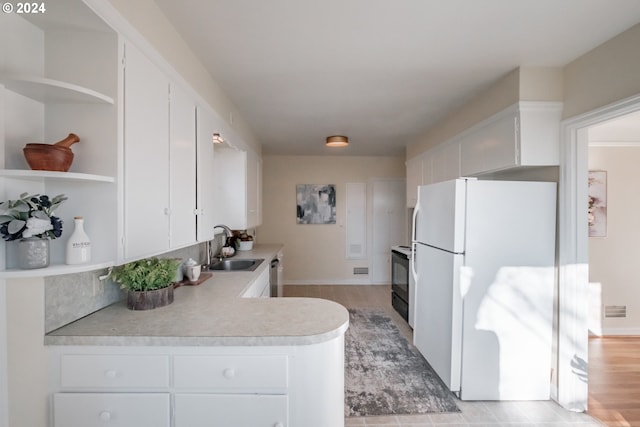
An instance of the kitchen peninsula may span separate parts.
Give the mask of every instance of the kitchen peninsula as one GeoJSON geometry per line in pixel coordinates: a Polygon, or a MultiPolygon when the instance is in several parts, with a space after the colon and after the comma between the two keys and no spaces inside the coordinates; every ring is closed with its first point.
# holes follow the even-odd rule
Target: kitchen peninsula
{"type": "MultiPolygon", "coordinates": [[[[269,268],[269,262],[263,262],[254,272],[213,272],[211,278],[196,286],[183,286],[175,290],[175,301],[168,306],[148,311],[130,311],[122,302],[112,305],[50,333],[44,338],[50,352],[52,407],[51,425],[80,426],[102,425],[105,420],[131,420],[126,425],[159,426],[249,425],[254,426],[342,426],[344,422],[344,334],[348,326],[348,311],[339,304],[326,300],[306,298],[241,298],[255,280],[269,268]]],[[[253,251],[241,252],[236,257],[271,259],[280,249],[280,245],[256,245],[253,251]]]]}

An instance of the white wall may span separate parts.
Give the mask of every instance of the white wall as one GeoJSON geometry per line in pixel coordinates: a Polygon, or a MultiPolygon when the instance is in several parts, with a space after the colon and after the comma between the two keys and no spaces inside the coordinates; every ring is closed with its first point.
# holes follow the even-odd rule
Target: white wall
{"type": "Polygon", "coordinates": [[[637,49],[640,44],[640,23],[573,61],[564,68],[564,106],[563,117],[570,118],[640,93],[640,56],[637,49]]]}
{"type": "Polygon", "coordinates": [[[593,297],[590,305],[593,309],[590,315],[590,329],[594,334],[611,335],[640,335],[640,270],[638,266],[638,243],[640,239],[640,223],[638,214],[640,210],[640,198],[638,192],[640,185],[640,176],[637,171],[640,160],[640,146],[606,146],[589,147],[589,170],[607,170],[607,228],[606,237],[589,237],[589,279],[593,297]],[[627,306],[627,318],[602,318],[603,305],[627,306]]]}
{"type": "MultiPolygon", "coordinates": [[[[369,180],[373,178],[405,178],[404,157],[354,157],[316,156],[263,156],[263,225],[257,229],[257,241],[261,243],[283,243],[285,248],[284,274],[286,283],[293,284],[332,284],[369,283],[368,276],[353,274],[353,267],[368,267],[369,259],[357,260],[347,260],[345,256],[345,194],[346,182],[364,182],[370,187],[369,180]],[[296,221],[296,184],[335,184],[337,197],[337,216],[335,225],[298,225],[296,221]]],[[[372,217],[370,210],[367,214],[368,222],[372,217]]]]}

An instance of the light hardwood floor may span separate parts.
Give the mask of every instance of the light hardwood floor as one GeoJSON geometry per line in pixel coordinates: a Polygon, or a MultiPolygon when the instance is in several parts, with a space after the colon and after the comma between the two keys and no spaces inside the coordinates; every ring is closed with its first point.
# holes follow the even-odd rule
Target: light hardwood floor
{"type": "Polygon", "coordinates": [[[590,338],[589,343],[589,413],[609,426],[640,426],[640,337],[607,337],[605,338],[590,338]]]}
{"type": "MultiPolygon", "coordinates": [[[[586,414],[568,412],[552,401],[532,402],[478,402],[456,401],[462,413],[367,417],[353,417],[345,418],[345,426],[408,427],[421,427],[438,425],[482,427],[487,426],[549,427],[570,426],[599,426],[603,425],[586,414]]],[[[333,300],[349,308],[377,308],[385,310],[394,321],[401,333],[408,341],[412,343],[412,330],[391,306],[390,286],[346,285],[287,285],[284,289],[285,297],[312,297],[333,300]]],[[[628,426],[640,424],[610,424],[618,426],[628,426]]]]}

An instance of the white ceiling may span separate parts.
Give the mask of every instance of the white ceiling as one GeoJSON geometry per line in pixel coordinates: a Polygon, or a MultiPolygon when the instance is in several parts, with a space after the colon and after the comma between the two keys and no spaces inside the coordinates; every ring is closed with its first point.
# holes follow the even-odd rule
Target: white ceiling
{"type": "Polygon", "coordinates": [[[182,0],[154,0],[198,56],[246,120],[263,147],[263,153],[303,155],[343,154],[354,155],[401,155],[408,142],[502,76],[519,66],[563,66],[640,21],[640,0],[182,0]],[[331,151],[324,147],[324,138],[334,134],[348,135],[352,143],[348,148],[331,151]]]}

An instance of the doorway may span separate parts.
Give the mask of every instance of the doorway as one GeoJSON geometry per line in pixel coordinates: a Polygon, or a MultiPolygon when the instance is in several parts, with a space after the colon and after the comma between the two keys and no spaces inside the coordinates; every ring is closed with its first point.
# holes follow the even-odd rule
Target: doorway
{"type": "Polygon", "coordinates": [[[640,211],[640,197],[637,190],[640,186],[640,177],[637,166],[640,162],[640,112],[636,112],[590,127],[588,134],[589,141],[588,158],[590,203],[591,215],[589,225],[589,305],[590,313],[588,326],[592,335],[640,335],[640,312],[634,308],[633,302],[640,298],[640,292],[636,291],[640,278],[640,272],[637,268],[637,243],[640,238],[640,223],[637,216],[640,211]]]}
{"type": "Polygon", "coordinates": [[[556,400],[565,408],[576,411],[586,411],[588,399],[588,329],[587,325],[588,311],[589,275],[588,198],[588,168],[589,128],[626,115],[640,111],[640,96],[636,96],[565,121],[561,125],[562,136],[559,195],[559,276],[558,297],[559,303],[557,349],[557,381],[556,400]]]}

